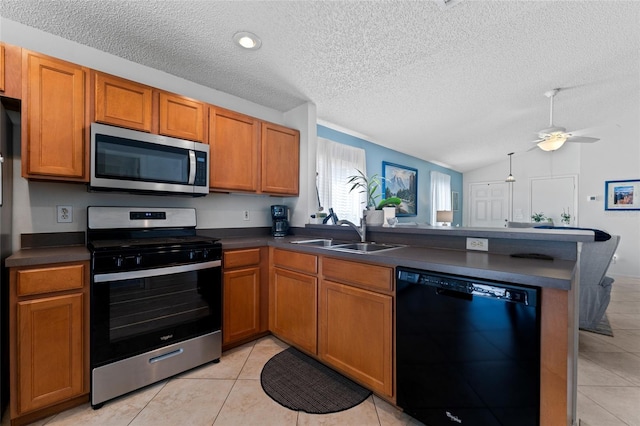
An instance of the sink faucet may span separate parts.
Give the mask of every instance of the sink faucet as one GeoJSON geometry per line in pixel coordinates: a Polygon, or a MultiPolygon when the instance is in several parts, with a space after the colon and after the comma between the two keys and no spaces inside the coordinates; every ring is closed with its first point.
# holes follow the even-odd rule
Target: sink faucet
{"type": "Polygon", "coordinates": [[[340,220],[336,222],[336,225],[341,225],[345,224],[348,225],[354,229],[358,234],[360,236],[361,242],[365,242],[366,240],[366,222],[364,218],[361,218],[360,221],[360,227],[359,227],[353,223],[347,220],[340,220]]]}

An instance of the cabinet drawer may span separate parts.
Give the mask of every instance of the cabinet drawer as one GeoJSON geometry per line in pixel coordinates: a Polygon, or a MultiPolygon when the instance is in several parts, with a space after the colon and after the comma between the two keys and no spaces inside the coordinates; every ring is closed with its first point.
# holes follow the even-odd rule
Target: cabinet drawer
{"type": "Polygon", "coordinates": [[[322,263],[322,273],[325,278],[340,282],[368,287],[377,290],[389,292],[393,290],[393,269],[389,267],[368,264],[326,257],[322,263]]]}
{"type": "Polygon", "coordinates": [[[316,274],[318,270],[317,261],[317,256],[309,254],[302,253],[278,249],[274,249],[273,254],[273,262],[274,266],[280,267],[307,273],[316,274]]]}
{"type": "Polygon", "coordinates": [[[71,265],[33,269],[18,270],[16,283],[17,285],[17,295],[22,296],[46,293],[65,290],[77,289],[81,289],[84,283],[85,269],[85,264],[71,265]]]}
{"type": "Polygon", "coordinates": [[[260,262],[260,248],[253,248],[251,249],[241,250],[225,251],[224,256],[224,268],[227,269],[241,267],[245,266],[258,265],[260,262]]]}

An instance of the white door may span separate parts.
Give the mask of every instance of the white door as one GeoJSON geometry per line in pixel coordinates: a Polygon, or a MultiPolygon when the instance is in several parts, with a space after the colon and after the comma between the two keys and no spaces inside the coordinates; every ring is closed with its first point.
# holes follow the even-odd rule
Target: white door
{"type": "Polygon", "coordinates": [[[562,226],[561,218],[560,214],[567,211],[571,216],[570,226],[577,226],[577,175],[564,176],[535,178],[530,179],[531,209],[531,214],[536,213],[544,213],[545,216],[552,219],[555,226],[562,226]]]}
{"type": "Polygon", "coordinates": [[[509,183],[503,182],[493,182],[489,183],[479,183],[471,184],[470,189],[471,198],[470,227],[505,227],[506,223],[509,219],[509,208],[510,202],[509,183]]]}

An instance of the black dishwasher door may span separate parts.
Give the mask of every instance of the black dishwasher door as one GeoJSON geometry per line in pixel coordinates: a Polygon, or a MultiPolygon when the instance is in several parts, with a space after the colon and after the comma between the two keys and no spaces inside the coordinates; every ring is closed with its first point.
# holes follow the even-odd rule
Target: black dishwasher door
{"type": "Polygon", "coordinates": [[[539,425],[540,353],[539,288],[535,288],[404,268],[397,268],[396,326],[397,338],[397,403],[405,412],[430,426],[454,425],[475,426],[535,426],[539,425]]]}

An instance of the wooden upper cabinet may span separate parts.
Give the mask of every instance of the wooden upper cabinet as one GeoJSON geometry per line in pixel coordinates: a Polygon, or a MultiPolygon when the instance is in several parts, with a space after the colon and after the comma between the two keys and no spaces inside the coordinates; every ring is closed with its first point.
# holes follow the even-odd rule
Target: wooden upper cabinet
{"type": "Polygon", "coordinates": [[[177,95],[164,92],[159,92],[159,133],[163,135],[200,142],[205,142],[205,130],[206,126],[205,113],[205,104],[201,102],[190,99],[177,95]]]}
{"type": "Polygon", "coordinates": [[[210,176],[210,186],[212,190],[257,192],[258,188],[259,166],[259,121],[252,117],[226,110],[212,107],[209,111],[210,176]]]}
{"type": "Polygon", "coordinates": [[[6,44],[0,42],[0,87],[1,85],[0,92],[6,97],[18,99],[21,99],[23,95],[22,92],[23,85],[22,76],[22,47],[6,44]]]}
{"type": "Polygon", "coordinates": [[[270,123],[263,122],[261,126],[261,149],[262,153],[261,174],[261,192],[279,195],[299,195],[299,131],[270,123]]]}
{"type": "Polygon", "coordinates": [[[141,84],[106,74],[95,72],[95,121],[146,132],[152,132],[152,88],[141,84]]]}
{"type": "Polygon", "coordinates": [[[87,181],[88,150],[86,144],[87,140],[85,128],[86,70],[80,66],[24,50],[23,55],[23,69],[27,70],[25,79],[22,109],[23,114],[22,157],[22,176],[52,179],[87,181]]]}

